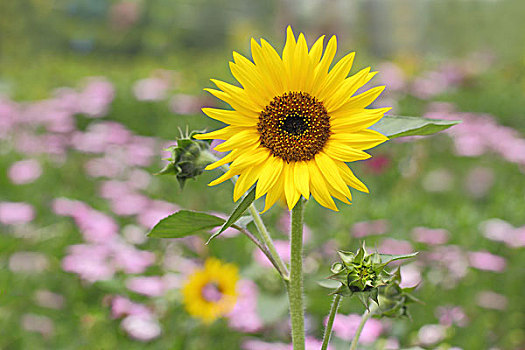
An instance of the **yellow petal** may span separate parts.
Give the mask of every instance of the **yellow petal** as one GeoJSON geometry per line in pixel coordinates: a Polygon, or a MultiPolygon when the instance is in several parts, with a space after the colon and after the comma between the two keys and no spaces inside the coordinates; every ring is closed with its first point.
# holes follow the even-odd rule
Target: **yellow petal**
{"type": "Polygon", "coordinates": [[[323,46],[325,35],[322,35],[312,46],[311,51],[310,49],[309,55],[311,62],[314,67],[318,64],[321,58],[323,50],[323,46]]]}
{"type": "Polygon", "coordinates": [[[246,193],[251,186],[257,181],[257,178],[260,171],[260,167],[253,167],[245,170],[239,177],[235,185],[234,189],[233,198],[235,202],[245,193],[246,193]]]}
{"type": "Polygon", "coordinates": [[[378,109],[347,109],[349,110],[340,109],[336,112],[332,112],[330,116],[331,117],[330,122],[331,128],[334,133],[341,132],[347,132],[351,130],[358,130],[367,128],[381,119],[385,113],[389,111],[392,108],[382,108],[378,109]]]}
{"type": "MultiPolygon", "coordinates": [[[[285,86],[283,79],[284,75],[286,74],[283,62],[275,50],[268,42],[261,38],[260,58],[259,59],[262,63],[262,67],[264,67],[264,71],[266,76],[268,76],[268,79],[271,83],[274,90],[272,90],[275,96],[280,95],[285,92],[284,86],[285,86]]],[[[254,52],[254,48],[252,44],[252,53],[254,56],[254,60],[258,65],[257,57],[254,52]]]]}
{"type": "Polygon", "coordinates": [[[233,151],[222,158],[215,162],[210,164],[205,167],[205,170],[212,170],[217,168],[221,166],[231,162],[234,158],[235,159],[233,155],[234,151],[233,151]]]}
{"type": "Polygon", "coordinates": [[[281,174],[284,162],[280,159],[272,156],[262,165],[262,167],[257,184],[256,193],[256,199],[260,198],[263,195],[273,186],[281,174]]]}
{"type": "Polygon", "coordinates": [[[342,143],[335,140],[330,139],[326,144],[323,149],[323,150],[330,158],[341,161],[348,162],[367,159],[371,157],[370,155],[363,151],[352,148],[353,147],[346,146],[342,143]]]}
{"type": "Polygon", "coordinates": [[[237,174],[230,169],[231,170],[229,170],[221,176],[208,184],[208,186],[214,186],[223,182],[231,178],[237,174]]]}
{"type": "Polygon", "coordinates": [[[315,157],[315,161],[318,167],[326,180],[327,184],[329,184],[335,188],[342,193],[345,197],[351,197],[350,191],[344,181],[341,177],[339,173],[338,169],[334,161],[327,155],[323,152],[319,152],[315,157]]]}
{"type": "Polygon", "coordinates": [[[227,94],[239,104],[245,108],[257,112],[261,111],[265,107],[265,103],[261,99],[259,94],[252,94],[248,95],[245,90],[237,86],[215,79],[210,79],[218,88],[227,94]]]}
{"type": "Polygon", "coordinates": [[[350,77],[345,79],[342,83],[339,88],[327,91],[328,97],[324,102],[325,108],[329,111],[335,110],[348,101],[355,92],[366,83],[366,81],[369,75],[370,67],[369,67],[362,70],[354,75],[350,77]]]}
{"type": "Polygon", "coordinates": [[[362,192],[369,193],[369,191],[365,184],[360,181],[353,173],[349,167],[343,162],[340,162],[336,161],[336,164],[338,167],[341,175],[346,184],[362,192]]]}
{"type": "Polygon", "coordinates": [[[326,181],[320,171],[317,167],[315,161],[308,162],[308,167],[310,174],[310,184],[311,192],[314,197],[318,203],[325,207],[333,210],[338,212],[338,210],[334,202],[326,185],[326,181]]]}
{"type": "Polygon", "coordinates": [[[225,140],[233,136],[246,129],[245,127],[229,126],[228,126],[221,129],[211,132],[202,134],[197,134],[193,136],[196,139],[202,140],[209,139],[214,139],[225,140]]]}
{"type": "Polygon", "coordinates": [[[244,148],[252,146],[260,143],[259,139],[259,135],[256,129],[245,129],[227,139],[226,141],[216,146],[214,149],[219,152],[224,152],[229,151],[235,148],[244,148]]]}
{"type": "Polygon", "coordinates": [[[368,129],[364,129],[359,131],[346,133],[335,133],[331,135],[331,139],[336,140],[346,145],[356,149],[362,150],[366,150],[374,147],[388,140],[388,138],[382,134],[376,131],[368,129]]]}
{"type": "Polygon", "coordinates": [[[236,111],[211,108],[202,108],[202,110],[205,114],[211,118],[222,122],[228,124],[239,126],[255,126],[258,122],[258,118],[250,117],[245,116],[240,113],[236,111]]]}
{"type": "Polygon", "coordinates": [[[325,50],[324,54],[319,63],[316,67],[314,71],[313,85],[314,87],[319,86],[321,82],[325,79],[326,75],[335,55],[337,48],[337,40],[335,36],[332,36],[329,41],[325,50]]]}
{"type": "Polygon", "coordinates": [[[275,203],[279,198],[281,198],[284,191],[284,179],[281,177],[279,177],[274,185],[268,192],[266,195],[265,200],[265,207],[263,211],[260,213],[263,213],[270,209],[275,203]]]}
{"type": "Polygon", "coordinates": [[[355,51],[344,56],[330,71],[326,77],[318,87],[314,87],[313,93],[322,101],[326,100],[337,90],[348,75],[352,65],[355,55],[355,51]]]}
{"type": "Polygon", "coordinates": [[[263,147],[259,147],[252,150],[243,150],[235,159],[231,165],[231,168],[239,169],[239,171],[246,168],[259,166],[260,164],[264,162],[271,156],[269,150],[263,147]]]}
{"type": "Polygon", "coordinates": [[[293,162],[288,164],[284,164],[282,177],[284,178],[284,189],[286,200],[289,210],[292,210],[300,197],[300,193],[296,188],[294,181],[294,166],[293,162]]]}
{"type": "Polygon", "coordinates": [[[309,175],[308,166],[306,162],[303,161],[299,162],[294,162],[294,181],[297,189],[307,200],[310,195],[309,180],[309,175]]]}
{"type": "Polygon", "coordinates": [[[351,97],[346,103],[342,105],[339,109],[361,109],[366,107],[370,105],[384,90],[386,86],[379,86],[366,91],[364,93],[351,97]]]}

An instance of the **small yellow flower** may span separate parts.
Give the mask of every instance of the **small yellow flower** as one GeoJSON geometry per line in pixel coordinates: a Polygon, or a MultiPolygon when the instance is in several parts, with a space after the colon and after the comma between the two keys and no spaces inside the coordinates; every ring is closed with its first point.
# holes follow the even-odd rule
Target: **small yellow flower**
{"type": "Polygon", "coordinates": [[[226,141],[214,149],[222,152],[231,151],[224,158],[208,166],[209,170],[231,162],[229,171],[209,185],[215,185],[239,174],[234,191],[235,202],[256,182],[256,198],[266,195],[266,211],[279,199],[283,200],[291,210],[302,195],[308,200],[311,193],[320,204],[330,209],[337,210],[332,196],[350,205],[351,195],[348,186],[367,193],[367,188],[352,172],[345,163],[366,159],[370,157],[365,151],[387,140],[386,136],[367,128],[381,119],[388,108],[366,109],[384,90],[383,86],[373,88],[358,95],[353,95],[375,75],[368,67],[348,77],[354,58],[354,52],[346,55],[330,69],[337,47],[336,36],[330,39],[323,54],[324,36],[318,39],[309,50],[303,33],[296,39],[290,27],[288,27],[286,43],[281,57],[268,42],[261,38],[261,45],[252,38],[251,45],[252,61],[234,51],[230,69],[242,87],[211,79],[220,90],[206,89],[211,94],[229,104],[233,110],[204,108],[203,112],[212,118],[230,125],[216,131],[194,137],[200,139],[220,139],[226,141]]]}
{"type": "Polygon", "coordinates": [[[190,275],[183,288],[182,292],[185,306],[188,313],[194,317],[202,319],[206,323],[210,323],[220,317],[224,316],[232,310],[236,302],[237,297],[236,290],[236,286],[239,279],[238,270],[236,266],[232,264],[224,263],[214,258],[209,258],[202,269],[196,271],[190,275]]]}

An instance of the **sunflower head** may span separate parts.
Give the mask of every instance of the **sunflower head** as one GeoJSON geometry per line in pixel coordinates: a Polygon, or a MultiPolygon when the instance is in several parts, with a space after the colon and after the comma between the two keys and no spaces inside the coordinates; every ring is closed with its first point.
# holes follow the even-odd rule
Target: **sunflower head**
{"type": "Polygon", "coordinates": [[[203,112],[210,117],[229,125],[219,130],[194,136],[199,139],[220,139],[225,141],[214,150],[230,153],[217,162],[208,166],[208,170],[231,162],[229,171],[209,185],[218,184],[234,176],[239,175],[234,191],[234,200],[238,200],[251,186],[256,185],[256,198],[266,195],[266,211],[279,199],[283,200],[291,210],[302,195],[307,200],[311,194],[321,205],[337,211],[333,197],[349,204],[351,199],[350,187],[368,193],[366,186],[355,176],[346,163],[366,159],[370,157],[365,151],[387,140],[385,136],[368,128],[382,118],[388,108],[371,109],[367,108],[379,95],[385,87],[376,87],[356,95],[357,90],[367,83],[375,74],[366,68],[348,77],[355,53],[347,54],[330,69],[336,52],[337,41],[334,35],[324,49],[324,35],[309,48],[303,33],[296,38],[288,26],[286,42],[281,56],[262,38],[260,44],[252,38],[251,45],[252,61],[234,51],[230,69],[240,86],[212,79],[218,89],[205,89],[210,93],[230,105],[231,109],[204,108],[203,112]]]}
{"type": "Polygon", "coordinates": [[[236,286],[239,279],[238,270],[236,266],[232,264],[223,263],[217,259],[210,258],[206,260],[203,268],[195,271],[189,277],[182,290],[184,304],[186,309],[191,316],[198,318],[206,323],[210,323],[217,319],[229,313],[233,308],[237,300],[236,286]]]}

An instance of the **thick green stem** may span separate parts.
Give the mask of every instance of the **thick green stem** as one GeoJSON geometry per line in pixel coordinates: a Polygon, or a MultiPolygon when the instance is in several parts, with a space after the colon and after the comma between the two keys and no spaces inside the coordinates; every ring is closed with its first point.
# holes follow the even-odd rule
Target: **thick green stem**
{"type": "Polygon", "coordinates": [[[291,236],[291,251],[290,274],[290,281],[288,290],[290,309],[292,332],[292,336],[293,350],[305,350],[304,315],[303,292],[302,251],[303,253],[303,201],[300,199],[292,211],[291,236]]]}
{"type": "Polygon", "coordinates": [[[340,294],[337,294],[334,298],[331,307],[327,324],[325,328],[321,350],[327,350],[329,343],[332,331],[332,329],[335,318],[340,302],[341,298],[342,298],[340,294]]]}
{"type": "Polygon", "coordinates": [[[261,217],[254,204],[253,203],[249,206],[249,210],[252,217],[261,237],[261,238],[267,247],[274,260],[278,266],[278,269],[286,283],[289,281],[289,275],[287,267],[278,253],[276,249],[272,239],[269,234],[269,233],[264,224],[261,217]]]}
{"type": "Polygon", "coordinates": [[[365,324],[370,318],[376,310],[377,308],[376,304],[371,304],[370,309],[365,311],[363,315],[362,316],[360,323],[352,341],[350,348],[350,350],[355,350],[357,349],[357,345],[362,331],[365,324]]]}

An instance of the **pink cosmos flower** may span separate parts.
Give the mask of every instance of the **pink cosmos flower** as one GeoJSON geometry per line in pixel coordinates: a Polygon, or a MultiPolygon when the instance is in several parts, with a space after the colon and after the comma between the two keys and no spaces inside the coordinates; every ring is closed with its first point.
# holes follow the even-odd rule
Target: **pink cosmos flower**
{"type": "Polygon", "coordinates": [[[151,310],[144,305],[133,302],[127,298],[118,295],[111,299],[111,313],[113,318],[119,318],[125,316],[131,315],[138,316],[151,316],[152,314],[151,310]]]}
{"type": "Polygon", "coordinates": [[[424,243],[430,245],[439,245],[444,244],[448,241],[449,237],[449,232],[445,229],[434,229],[423,227],[415,227],[412,231],[412,236],[416,242],[424,243]]]}
{"type": "Polygon", "coordinates": [[[431,325],[426,325],[420,328],[418,332],[418,338],[420,343],[425,346],[429,346],[437,343],[443,340],[446,336],[446,331],[447,327],[442,325],[436,324],[429,324],[431,325]]]}
{"type": "Polygon", "coordinates": [[[121,323],[122,329],[131,337],[135,339],[140,341],[147,342],[159,337],[162,331],[159,322],[156,318],[152,316],[130,315],[125,318],[121,323]]]}
{"type": "Polygon", "coordinates": [[[39,273],[45,271],[49,266],[49,260],[46,255],[38,252],[30,252],[20,251],[14,253],[9,257],[9,261],[8,265],[10,270],[15,273],[39,273]]]}
{"type": "Polygon", "coordinates": [[[111,279],[116,271],[110,260],[111,255],[111,251],[108,247],[99,244],[97,245],[80,244],[78,245],[73,245],[68,248],[68,254],[62,261],[62,267],[64,271],[70,272],[78,274],[81,278],[90,282],[95,282],[101,280],[107,280],[111,279]]]}
{"type": "Polygon", "coordinates": [[[167,202],[158,200],[155,200],[150,202],[149,206],[138,215],[138,222],[143,226],[147,228],[152,228],[162,219],[170,215],[179,210],[178,206],[172,203],[167,202]]]}
{"type": "MultiPolygon", "coordinates": [[[[337,314],[334,321],[333,328],[334,335],[346,341],[352,341],[362,317],[357,314],[351,314],[347,316],[341,314],[337,314]]],[[[383,327],[380,321],[375,319],[369,319],[364,326],[360,337],[359,342],[363,344],[371,344],[380,336],[383,331],[383,327]]],[[[325,318],[324,322],[325,326],[329,318],[325,318]]]]}
{"type": "Polygon", "coordinates": [[[54,334],[55,328],[53,321],[49,318],[45,316],[34,314],[29,313],[22,315],[21,320],[22,328],[27,331],[40,333],[43,337],[48,338],[54,334]]]}
{"type": "Polygon", "coordinates": [[[401,255],[413,253],[413,249],[411,244],[407,241],[388,238],[382,241],[378,248],[378,252],[385,254],[401,255]]]}
{"type": "Polygon", "coordinates": [[[29,222],[33,220],[35,216],[34,208],[29,204],[21,202],[0,202],[0,224],[11,225],[24,224],[29,222]]]}
{"type": "Polygon", "coordinates": [[[8,175],[12,183],[19,185],[23,184],[27,184],[33,182],[40,177],[42,173],[42,169],[39,162],[34,159],[26,159],[12,164],[8,171],[8,175]]]}
{"type": "Polygon", "coordinates": [[[504,295],[490,291],[483,291],[478,293],[476,297],[477,304],[482,307],[487,309],[502,310],[506,310],[508,303],[508,299],[504,295]]]}
{"type": "Polygon", "coordinates": [[[87,79],[86,84],[82,91],[80,93],[78,99],[79,112],[85,114],[90,117],[98,118],[106,115],[108,111],[109,106],[113,100],[115,93],[113,85],[103,77],[92,77],[87,79]]]}
{"type": "Polygon", "coordinates": [[[460,327],[465,327],[468,323],[468,318],[462,308],[458,306],[441,306],[436,309],[436,315],[438,318],[441,325],[447,326],[456,325],[460,327]]]}
{"type": "Polygon", "coordinates": [[[358,238],[366,237],[372,235],[381,235],[386,233],[389,229],[389,222],[386,220],[375,220],[369,221],[358,222],[354,224],[351,231],[353,237],[358,238]]]}
{"type": "MultiPolygon", "coordinates": [[[[287,241],[279,240],[275,240],[274,243],[276,249],[279,254],[285,263],[290,261],[290,243],[287,241]]],[[[266,256],[257,248],[253,253],[254,260],[258,263],[264,267],[273,267],[273,266],[266,256]]]]}
{"type": "Polygon", "coordinates": [[[163,295],[166,291],[166,286],[162,277],[158,276],[143,276],[139,277],[131,277],[126,280],[126,287],[131,291],[151,297],[158,297],[163,295]]]}
{"type": "Polygon", "coordinates": [[[257,310],[257,302],[258,290],[256,285],[253,281],[247,280],[240,280],[237,285],[237,290],[238,294],[237,301],[232,311],[227,315],[228,319],[228,323],[231,328],[244,332],[258,332],[263,326],[262,321],[258,315],[257,310]]]}
{"type": "Polygon", "coordinates": [[[506,266],[506,262],[504,258],[490,253],[486,251],[481,251],[477,252],[469,252],[468,255],[471,268],[472,267],[482,270],[497,272],[501,272],[505,270],[506,266]]]}

